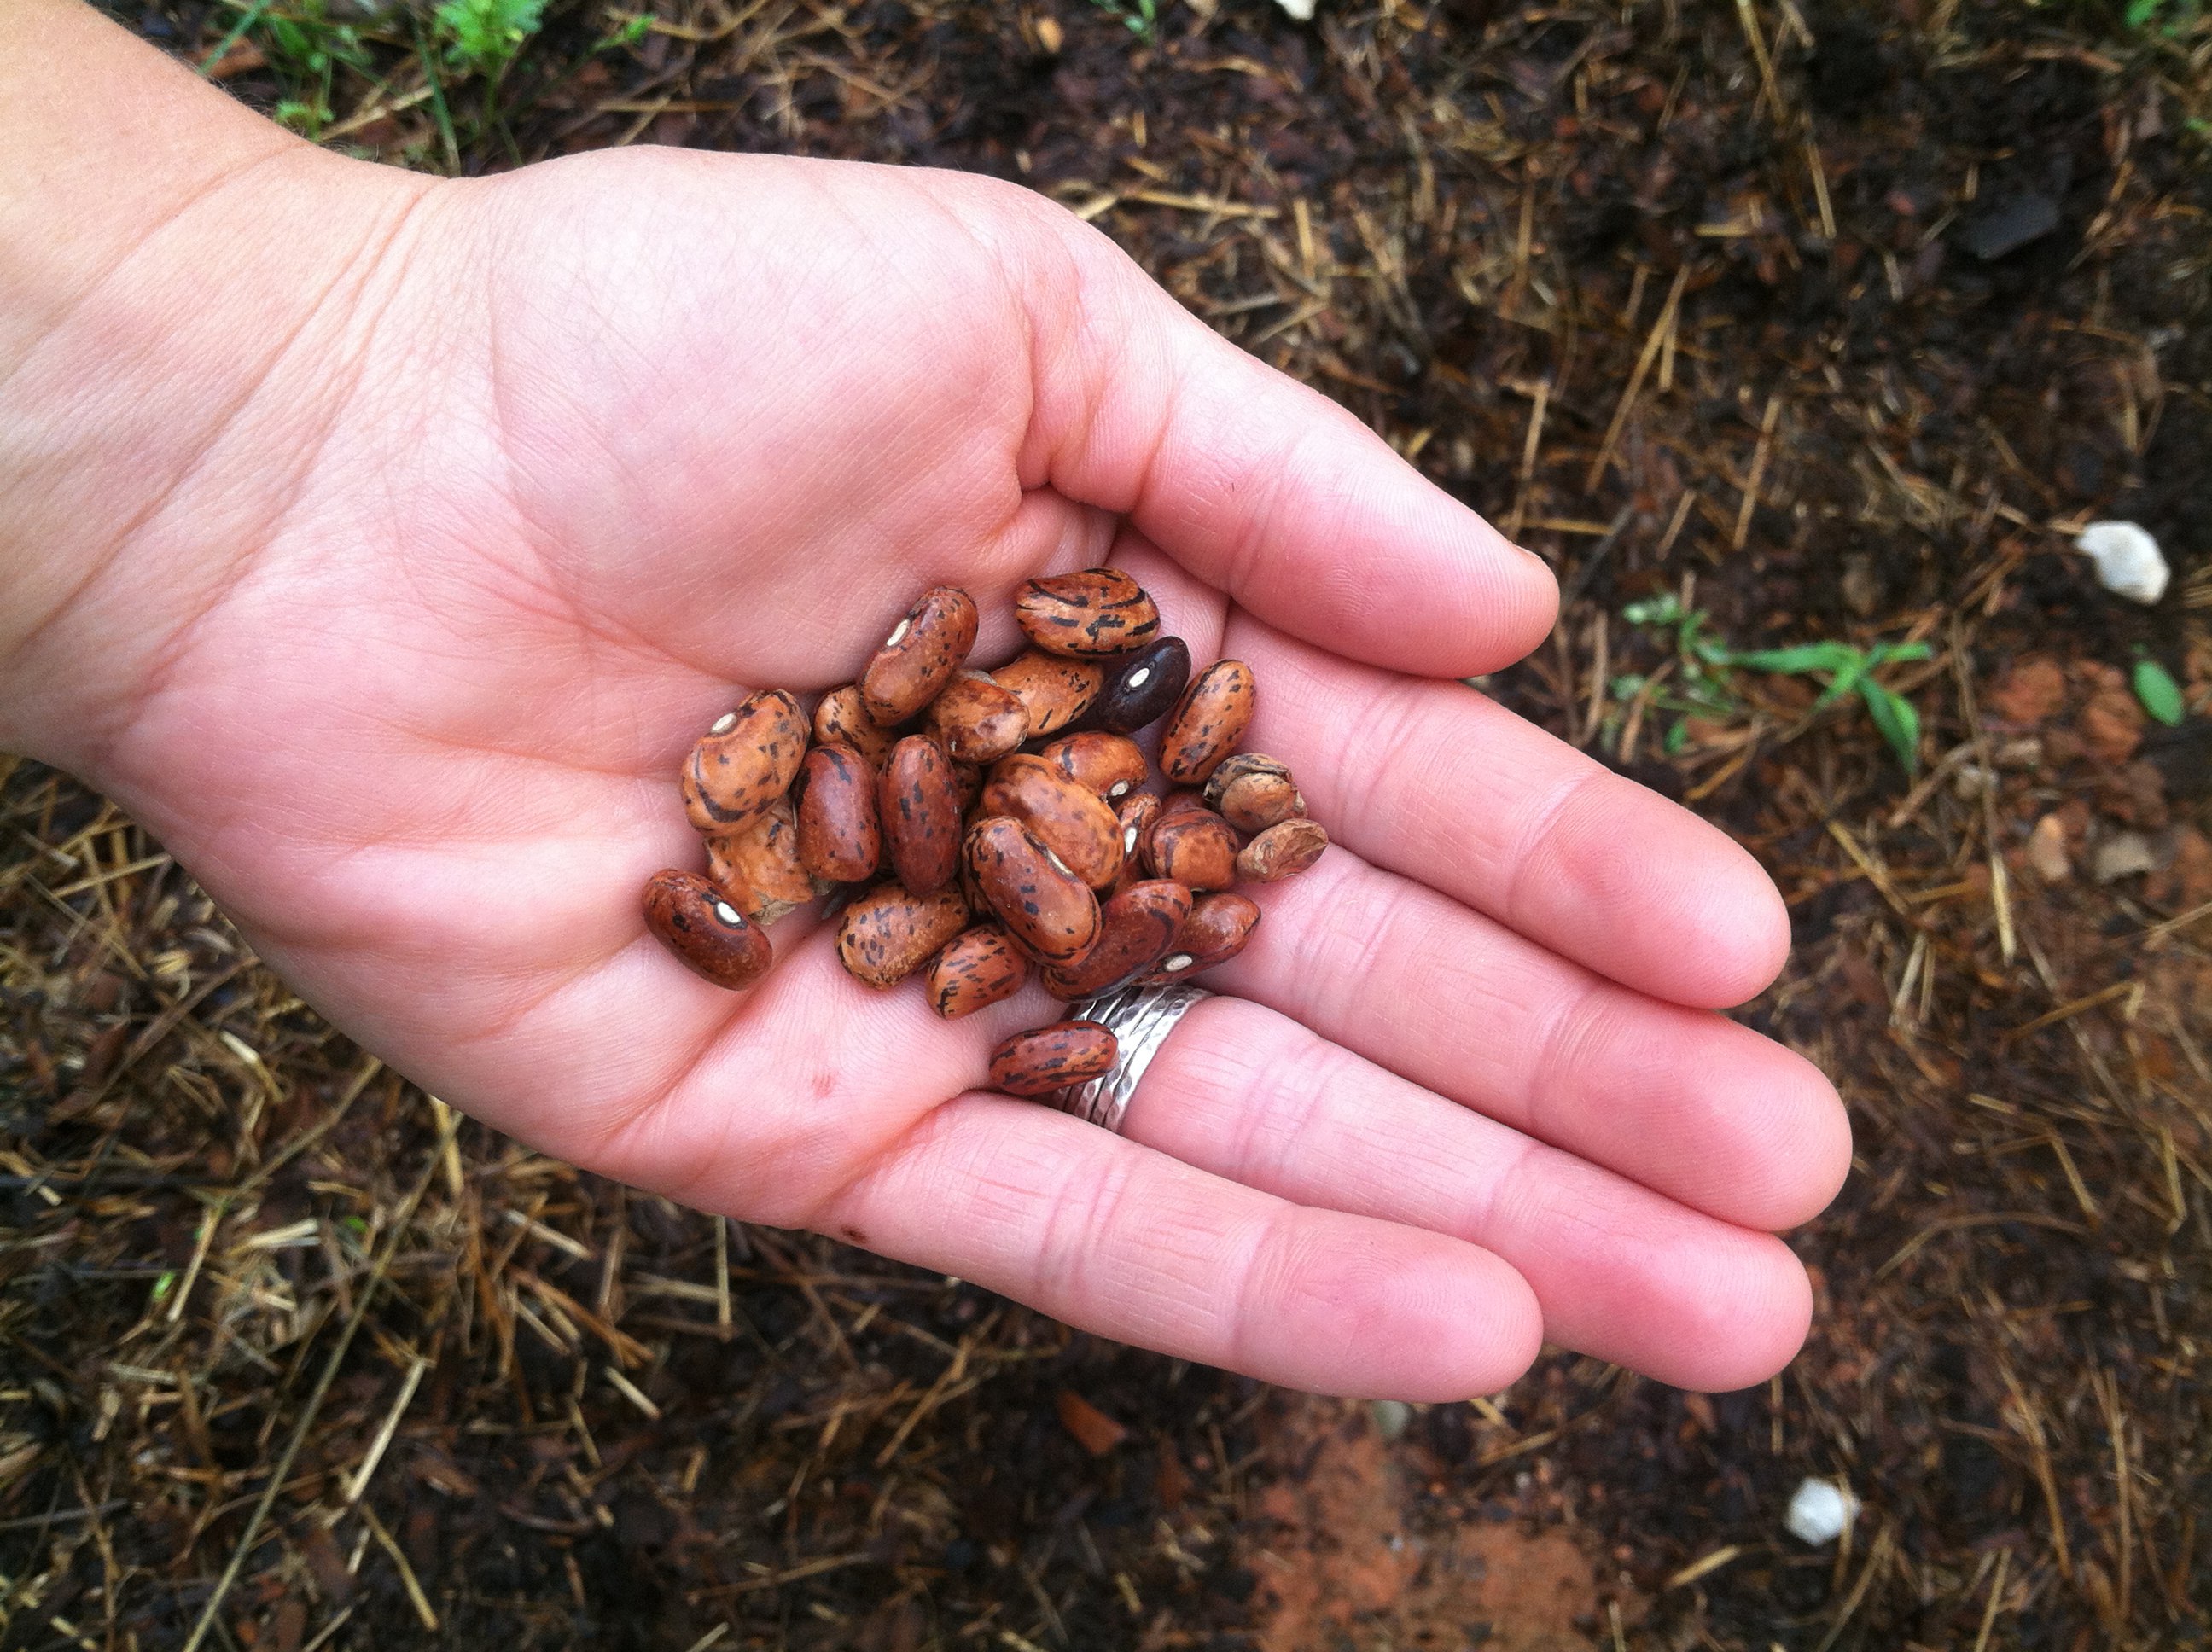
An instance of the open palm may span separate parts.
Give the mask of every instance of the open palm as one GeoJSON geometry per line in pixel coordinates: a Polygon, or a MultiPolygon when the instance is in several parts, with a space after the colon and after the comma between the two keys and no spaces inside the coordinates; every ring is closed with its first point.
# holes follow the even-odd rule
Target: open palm
{"type": "Polygon", "coordinates": [[[457,1106],[553,1154],[716,1212],[817,1230],[971,1278],[1109,1335],[1306,1388],[1444,1399],[1504,1387],[1548,1338],[1698,1388],[1757,1381],[1795,1351],[1808,1312],[1802,1271],[1767,1232],[1817,1212],[1840,1179],[1848,1136],[1832,1091],[1799,1059],[1707,1011],[1755,993],[1778,965],[1786,933],[1771,887],[1726,839],[1446,679],[1500,667],[1544,637],[1554,601],[1547,574],[1425,483],[1346,413],[1240,355],[1182,313],[1102,238],[1034,197],[975,178],[817,163],[642,151],[561,162],[490,183],[407,187],[229,425],[292,431],[288,451],[220,443],[194,477],[228,477],[216,568],[160,626],[90,774],[156,831],[299,991],[363,1043],[457,1106]],[[939,1023],[914,985],[874,994],[846,976],[811,910],[775,926],[775,969],[741,996],[698,981],[645,933],[636,892],[656,867],[702,864],[673,782],[691,740],[747,690],[847,683],[922,587],[964,586],[986,616],[979,664],[1017,652],[1009,597],[1023,578],[1113,561],[1145,583],[1196,659],[1243,658],[1261,685],[1249,746],[1284,758],[1338,846],[1308,875],[1257,892],[1267,921],[1166,1045],[1116,1138],[1047,1108],[973,1090],[997,1040],[1057,1013],[1038,987],[958,1023],[939,1023]]]}

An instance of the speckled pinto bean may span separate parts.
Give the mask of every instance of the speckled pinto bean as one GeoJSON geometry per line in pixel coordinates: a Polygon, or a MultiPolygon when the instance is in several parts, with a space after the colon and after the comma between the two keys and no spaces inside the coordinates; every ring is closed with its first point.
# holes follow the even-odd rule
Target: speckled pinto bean
{"type": "Polygon", "coordinates": [[[1027,582],[1015,598],[1017,623],[1036,647],[1054,654],[1084,657],[1118,654],[1142,647],[1157,635],[1160,618],[1152,599],[1127,575],[1109,568],[1096,568],[1027,582]]]}
{"type": "Polygon", "coordinates": [[[1295,818],[1284,821],[1259,834],[1238,853],[1236,868],[1243,878],[1256,882],[1276,882],[1304,871],[1315,863],[1329,845],[1326,830],[1310,819],[1295,818]]]}
{"type": "Polygon", "coordinates": [[[813,718],[814,738],[817,744],[843,744],[858,752],[874,768],[880,769],[897,737],[867,715],[858,685],[847,685],[829,692],[818,704],[813,718]]]}
{"type": "Polygon", "coordinates": [[[881,858],[878,774],[859,753],[843,745],[821,745],[809,753],[802,771],[802,789],[797,810],[799,850],[801,861],[811,875],[835,882],[860,882],[872,876],[881,858]]]}
{"type": "Polygon", "coordinates": [[[1191,890],[1168,879],[1135,883],[1108,900],[1101,908],[1101,938],[1088,955],[1075,965],[1043,969],[1041,978],[1045,989],[1054,997],[1069,1001],[1114,990],[1149,969],[1167,953],[1193,907],[1191,890]]]}
{"type": "Polygon", "coordinates": [[[869,662],[859,684],[868,716],[886,727],[900,723],[927,706],[951,679],[974,645],[980,620],[975,605],[967,592],[957,587],[939,586],[923,593],[869,662]]]}
{"type": "Polygon", "coordinates": [[[1260,833],[1290,818],[1306,815],[1304,802],[1285,764],[1261,753],[1237,753],[1223,761],[1207,780],[1203,793],[1206,803],[1244,833],[1260,833]]]}
{"type": "Polygon", "coordinates": [[[962,816],[957,780],[951,763],[940,745],[927,736],[916,735],[902,738],[895,747],[878,780],[878,819],[893,869],[903,886],[916,896],[931,894],[951,881],[957,870],[962,816]]]}
{"type": "Polygon", "coordinates": [[[1086,720],[1089,726],[1110,733],[1130,734],[1149,726],[1172,708],[1188,684],[1191,662],[1187,644],[1180,637],[1161,637],[1136,653],[1111,659],[1108,677],[1086,720]]]}
{"type": "Polygon", "coordinates": [[[978,806],[985,816],[1008,817],[1023,823],[1073,873],[1093,889],[1109,885],[1117,878],[1123,861],[1120,830],[1114,812],[1101,798],[1040,755],[1017,754],[1000,760],[990,771],[978,806]]]}
{"type": "Polygon", "coordinates": [[[762,924],[773,923],[819,892],[800,855],[795,810],[788,799],[777,799],[763,816],[742,829],[708,838],[708,877],[743,914],[762,924]]]}
{"type": "Polygon", "coordinates": [[[884,991],[921,969],[967,926],[970,913],[957,888],[947,888],[926,896],[914,896],[895,882],[885,882],[862,893],[848,906],[840,919],[836,946],[845,970],[866,987],[884,991]]]}
{"type": "Polygon", "coordinates": [[[1244,949],[1262,914],[1257,905],[1244,896],[1231,893],[1207,894],[1195,900],[1170,951],[1141,980],[1148,985],[1181,980],[1237,956],[1244,949]]]}
{"type": "Polygon", "coordinates": [[[933,1010],[945,1020],[957,1019],[1013,995],[1026,982],[1030,965],[1000,926],[993,922],[968,929],[943,949],[931,966],[927,986],[933,1010]]]}
{"type": "Polygon", "coordinates": [[[1106,670],[1100,662],[1068,659],[1033,648],[990,673],[996,683],[1011,693],[1022,703],[1028,719],[1028,738],[1041,738],[1058,732],[1083,714],[1092,705],[1103,683],[1106,670]]]}
{"type": "Polygon", "coordinates": [[[1196,891],[1227,889],[1236,879],[1238,850],[1237,835],[1225,820],[1200,806],[1161,815],[1146,836],[1146,858],[1154,877],[1178,881],[1196,891]]]}
{"type": "Polygon", "coordinates": [[[1045,845],[1018,820],[996,816],[981,821],[967,834],[966,857],[981,895],[1017,944],[1037,962],[1049,965],[1069,965],[1085,956],[1098,938],[1100,919],[1097,903],[1091,888],[1054,856],[1045,845]]]}
{"type": "Polygon", "coordinates": [[[740,914],[708,878],[676,869],[663,869],[647,881],[642,896],[643,914],[648,928],[687,966],[714,985],[735,990],[751,986],[765,974],[773,960],[772,944],[763,930],[740,914]]]}
{"type": "Polygon", "coordinates": [[[1116,895],[1146,878],[1146,859],[1142,851],[1146,835],[1162,811],[1161,799],[1152,793],[1134,792],[1121,799],[1115,810],[1123,858],[1122,869],[1109,895],[1116,895]]]}
{"type": "Polygon", "coordinates": [[[1249,725],[1255,706],[1255,681],[1249,667],[1241,661],[1224,659],[1208,666],[1193,680],[1167,723],[1161,738],[1160,767],[1169,781],[1187,786],[1202,783],[1233,750],[1249,725]]]}
{"type": "Polygon", "coordinates": [[[924,729],[937,738],[956,761],[986,764],[1015,750],[1028,736],[1027,713],[1021,701],[981,671],[964,670],[957,674],[927,708],[924,729]]]}
{"type": "Polygon", "coordinates": [[[1134,742],[1122,736],[1097,731],[1067,736],[1046,746],[1039,755],[1079,784],[1112,804],[1142,786],[1150,771],[1146,756],[1134,742]]]}
{"type": "Polygon", "coordinates": [[[682,770],[680,787],[689,819],[702,834],[720,834],[752,821],[788,790],[807,750],[808,725],[793,697],[780,689],[757,692],[717,721],[693,749],[682,770]]]}
{"type": "Polygon", "coordinates": [[[990,1081],[996,1088],[1017,1096],[1033,1097],[1109,1072],[1119,1052],[1113,1032],[1096,1021],[1067,1021],[1014,1035],[999,1046],[990,1060],[990,1081]]]}

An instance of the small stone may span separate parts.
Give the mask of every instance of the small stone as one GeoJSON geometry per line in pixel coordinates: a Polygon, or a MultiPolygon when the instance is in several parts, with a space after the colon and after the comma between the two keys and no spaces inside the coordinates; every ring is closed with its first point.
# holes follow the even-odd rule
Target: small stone
{"type": "Polygon", "coordinates": [[[1293,19],[1301,22],[1312,21],[1316,7],[1316,0],[1277,0],[1277,3],[1285,13],[1293,19]]]}
{"type": "Polygon", "coordinates": [[[2097,846],[2092,862],[2092,872],[2096,883],[2108,884],[2124,878],[2155,871],[2159,860],[2148,837],[2138,832],[2122,832],[2107,838],[2097,846]]]}
{"type": "Polygon", "coordinates": [[[1835,1540],[1854,1521],[1861,1505],[1848,1486],[1838,1482],[1807,1478],[1792,1496],[1784,1521],[1790,1533],[1809,1546],[1820,1546],[1835,1540]]]}
{"type": "Polygon", "coordinates": [[[1969,222],[1963,229],[1961,239],[1967,250],[1984,261],[1994,261],[2057,230],[2061,221],[2058,204],[2048,197],[2033,191],[2008,198],[1969,222]]]}
{"type": "Polygon", "coordinates": [[[1378,1432],[1385,1441],[1395,1441],[1405,1432],[1413,1415],[1412,1407],[1407,1402],[1395,1400],[1379,1400],[1370,1402],[1370,1414],[1378,1432]]]}
{"type": "Polygon", "coordinates": [[[2171,574],[2166,561],[2153,537],[2136,524],[2129,521],[2101,521],[2090,524],[2076,539],[2075,548],[2095,562],[2100,583],[2108,590],[2146,606],[2156,604],[2166,591],[2171,574]]]}
{"type": "Polygon", "coordinates": [[[1056,1395],[1055,1412],[1064,1428],[1092,1455],[1103,1456],[1111,1452],[1127,1437],[1128,1430],[1071,1391],[1063,1389],[1056,1395]]]}
{"type": "Polygon", "coordinates": [[[2065,882],[2071,877],[2072,869],[2067,847],[2064,823],[2056,813],[2044,815],[2031,831],[2024,853],[2029,865],[2044,884],[2053,885],[2065,882]]]}

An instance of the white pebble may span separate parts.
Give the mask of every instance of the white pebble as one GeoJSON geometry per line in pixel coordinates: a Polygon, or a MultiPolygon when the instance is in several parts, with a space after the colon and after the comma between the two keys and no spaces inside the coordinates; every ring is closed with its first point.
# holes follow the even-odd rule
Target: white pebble
{"type": "Polygon", "coordinates": [[[1370,1413],[1379,1433],[1385,1441],[1395,1441],[1404,1433],[1413,1417],[1412,1408],[1407,1403],[1395,1400],[1378,1400],[1370,1402],[1370,1413]]]}
{"type": "Polygon", "coordinates": [[[1309,21],[1314,16],[1316,0],[1277,0],[1278,4],[1283,11],[1294,19],[1300,21],[1309,21]]]}
{"type": "Polygon", "coordinates": [[[2157,604],[2166,588],[2170,574],[2167,562],[2152,536],[2131,521],[2101,521],[2090,524],[2075,541],[2077,549],[2096,563],[2101,585],[2113,592],[2145,605],[2157,604]]]}
{"type": "Polygon", "coordinates": [[[1789,1530],[1803,1542],[1816,1547],[1832,1541],[1855,1519],[1861,1505],[1848,1486],[1837,1482],[1809,1478],[1803,1480],[1792,1497],[1784,1521],[1789,1530]]]}

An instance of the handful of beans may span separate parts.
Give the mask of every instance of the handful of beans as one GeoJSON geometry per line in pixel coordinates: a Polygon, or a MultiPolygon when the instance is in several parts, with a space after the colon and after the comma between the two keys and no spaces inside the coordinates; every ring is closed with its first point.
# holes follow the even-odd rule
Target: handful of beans
{"type": "MultiPolygon", "coordinates": [[[[883,991],[925,969],[930,1007],[953,1020],[1019,992],[1035,966],[1048,993],[1065,1002],[1192,976],[1241,952],[1261,914],[1232,884],[1285,878],[1313,865],[1328,846],[1284,763],[1237,750],[1255,703],[1253,672],[1241,660],[1218,659],[1194,676],[1184,641],[1159,635],[1157,605],[1127,574],[1097,568],[1026,582],[1015,604],[1030,649],[989,673],[965,666],[979,627],[974,600],[955,586],[925,592],[876,653],[859,682],[824,695],[809,720],[790,693],[763,689],[719,720],[690,752],[679,780],[687,813],[706,841],[706,874],[667,868],[647,880],[642,902],[647,926],[696,974],[732,990],[755,985],[774,962],[765,926],[808,899],[860,885],[841,913],[836,944],[845,969],[869,987],[883,991]],[[1153,768],[1132,736],[1164,720],[1158,749],[1165,797],[1146,790],[1153,768]]],[[[989,1078],[1000,1090],[1033,1096],[1105,1074],[1118,1054],[1112,1032],[1098,1023],[1071,1019],[1013,1036],[994,1052],[989,1078]]]]}

